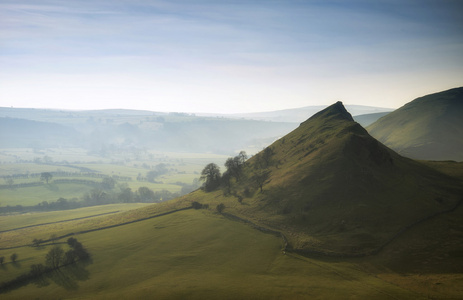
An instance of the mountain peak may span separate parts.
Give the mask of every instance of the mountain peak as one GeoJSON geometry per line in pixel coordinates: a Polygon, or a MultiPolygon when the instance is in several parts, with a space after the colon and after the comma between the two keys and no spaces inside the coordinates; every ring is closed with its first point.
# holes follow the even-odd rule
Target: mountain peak
{"type": "Polygon", "coordinates": [[[339,101],[334,104],[326,108],[315,114],[307,120],[311,120],[319,118],[341,119],[354,122],[354,120],[351,115],[346,109],[341,101],[339,101]]]}

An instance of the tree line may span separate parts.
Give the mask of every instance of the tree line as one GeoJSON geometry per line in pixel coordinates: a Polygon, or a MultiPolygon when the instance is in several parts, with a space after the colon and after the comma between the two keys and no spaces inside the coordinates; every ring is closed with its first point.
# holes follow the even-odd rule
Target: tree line
{"type": "Polygon", "coordinates": [[[244,195],[249,194],[249,186],[253,186],[260,189],[260,192],[263,192],[263,187],[266,181],[269,179],[270,173],[269,167],[275,164],[274,155],[272,148],[268,147],[255,156],[252,168],[250,168],[251,172],[244,172],[244,170],[247,166],[247,161],[248,157],[245,151],[241,151],[237,156],[228,158],[224,164],[226,171],[221,175],[220,167],[214,163],[210,163],[202,170],[200,180],[203,181],[202,189],[207,192],[213,191],[222,188],[225,194],[234,194],[240,203],[242,200],[242,196],[237,194],[236,187],[238,185],[244,186],[244,195]]]}

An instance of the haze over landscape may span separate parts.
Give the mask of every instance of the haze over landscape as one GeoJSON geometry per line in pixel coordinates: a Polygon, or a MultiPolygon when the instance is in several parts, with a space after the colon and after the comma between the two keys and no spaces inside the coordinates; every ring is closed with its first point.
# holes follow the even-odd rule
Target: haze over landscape
{"type": "Polygon", "coordinates": [[[0,0],[0,299],[463,299],[463,55],[462,1],[275,1],[98,0],[94,1],[0,0]]]}

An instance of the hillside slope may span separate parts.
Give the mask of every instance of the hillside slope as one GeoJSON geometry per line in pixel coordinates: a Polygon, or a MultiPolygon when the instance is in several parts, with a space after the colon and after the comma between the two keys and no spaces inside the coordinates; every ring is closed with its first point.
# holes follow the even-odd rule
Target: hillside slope
{"type": "Polygon", "coordinates": [[[188,196],[193,199],[226,203],[226,211],[236,214],[260,224],[282,231],[288,238],[291,246],[298,250],[321,252],[336,255],[361,255],[374,252],[404,229],[428,217],[453,209],[461,200],[462,186],[460,181],[412,160],[400,156],[371,137],[364,128],[354,121],[342,104],[338,102],[313,116],[292,132],[274,143],[270,147],[248,160],[241,181],[235,184],[231,193],[244,197],[243,204],[238,204],[234,197],[225,197],[218,191],[207,194],[201,191],[188,196]],[[262,193],[256,183],[257,174],[268,173],[262,193]],[[270,159],[264,159],[265,152],[272,153],[270,159]]]}
{"type": "Polygon", "coordinates": [[[433,160],[450,160],[463,161],[463,87],[453,89],[429,95],[415,99],[402,107],[378,120],[367,128],[370,134],[386,145],[404,156],[416,159],[433,160]]]}

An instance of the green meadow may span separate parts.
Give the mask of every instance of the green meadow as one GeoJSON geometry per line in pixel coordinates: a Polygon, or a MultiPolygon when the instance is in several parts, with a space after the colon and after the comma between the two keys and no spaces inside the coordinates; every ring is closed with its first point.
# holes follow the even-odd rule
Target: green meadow
{"type": "Polygon", "coordinates": [[[49,148],[36,151],[30,148],[10,148],[0,150],[0,207],[13,206],[34,206],[44,201],[53,202],[61,198],[80,201],[84,195],[102,183],[104,177],[111,177],[115,179],[114,189],[107,192],[118,192],[122,189],[129,188],[134,192],[141,187],[146,187],[155,192],[167,191],[171,193],[180,193],[183,187],[189,186],[193,189],[198,187],[193,183],[199,179],[199,174],[206,163],[212,161],[222,165],[227,156],[215,154],[159,152],[147,150],[136,153],[127,153],[113,154],[106,157],[93,155],[83,149],[73,148],[49,148]],[[166,172],[150,181],[145,177],[160,164],[164,164],[166,172]],[[41,180],[40,175],[43,171],[54,174],[48,184],[41,180]]]}
{"type": "MultiPolygon", "coordinates": [[[[259,231],[243,223],[233,221],[213,212],[205,210],[187,210],[131,224],[75,236],[92,254],[92,261],[78,269],[66,266],[53,274],[47,275],[41,285],[31,283],[18,289],[1,294],[2,299],[79,299],[83,298],[102,299],[141,299],[145,298],[172,299],[344,299],[426,299],[422,295],[397,286],[360,269],[357,262],[309,258],[282,252],[283,242],[279,237],[259,231]]],[[[37,248],[25,247],[14,249],[18,256],[18,263],[7,262],[0,270],[0,282],[28,271],[30,265],[41,262],[50,245],[37,248]]],[[[11,250],[0,250],[0,256],[10,257],[11,250]]]]}

